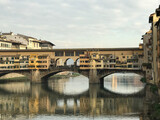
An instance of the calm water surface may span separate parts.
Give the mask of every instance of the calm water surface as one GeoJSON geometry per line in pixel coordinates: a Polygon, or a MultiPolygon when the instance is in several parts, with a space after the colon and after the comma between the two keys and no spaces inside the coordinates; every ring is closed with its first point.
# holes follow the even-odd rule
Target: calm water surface
{"type": "Polygon", "coordinates": [[[48,84],[39,84],[33,85],[28,82],[21,82],[0,84],[0,120],[62,120],[66,119],[73,120],[130,120],[140,120],[139,115],[143,110],[143,92],[144,85],[140,81],[141,76],[134,74],[126,74],[122,73],[120,74],[113,74],[109,76],[104,78],[104,86],[96,85],[89,85],[89,81],[87,77],[81,76],[73,77],[61,79],[49,79],[48,84]],[[139,94],[134,96],[129,94],[135,94],[139,94]]]}

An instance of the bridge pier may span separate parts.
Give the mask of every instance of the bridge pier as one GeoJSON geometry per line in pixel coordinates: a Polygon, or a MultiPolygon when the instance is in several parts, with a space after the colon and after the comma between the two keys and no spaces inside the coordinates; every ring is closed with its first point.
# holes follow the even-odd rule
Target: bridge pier
{"type": "Polygon", "coordinates": [[[97,69],[90,69],[89,72],[89,83],[94,84],[92,83],[99,84],[100,82],[100,81],[97,71],[97,69]]]}
{"type": "Polygon", "coordinates": [[[42,82],[41,78],[41,74],[39,70],[32,70],[31,73],[31,82],[34,83],[41,83],[42,82]]]}

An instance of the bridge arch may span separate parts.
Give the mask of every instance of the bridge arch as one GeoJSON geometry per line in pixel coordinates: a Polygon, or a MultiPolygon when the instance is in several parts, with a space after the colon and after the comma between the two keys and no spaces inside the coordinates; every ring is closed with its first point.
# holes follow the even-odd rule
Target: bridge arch
{"type": "Polygon", "coordinates": [[[0,73],[0,77],[2,77],[9,74],[13,73],[18,74],[25,76],[28,80],[31,80],[32,78],[31,74],[29,70],[16,70],[12,71],[7,71],[0,73]]]}
{"type": "Polygon", "coordinates": [[[77,58],[75,61],[75,65],[78,66],[80,66],[80,58],[77,58]]]}
{"type": "Polygon", "coordinates": [[[133,73],[143,76],[144,74],[144,72],[140,70],[136,71],[137,70],[107,70],[100,73],[100,79],[103,79],[105,77],[115,73],[133,73]]]}
{"type": "Polygon", "coordinates": [[[79,72],[78,69],[74,69],[74,67],[60,67],[59,69],[48,72],[45,73],[45,72],[41,74],[41,78],[43,82],[48,81],[49,77],[50,77],[58,73],[68,71],[76,73],[80,73],[79,74],[84,76],[88,78],[88,74],[84,72],[79,72]]]}
{"type": "Polygon", "coordinates": [[[102,70],[98,72],[99,76],[99,80],[102,85],[104,84],[104,78],[112,74],[117,73],[134,73],[139,75],[144,76],[144,72],[140,70],[102,70]]]}
{"type": "Polygon", "coordinates": [[[71,58],[67,58],[64,63],[64,66],[74,66],[75,65],[75,61],[71,58]]]}
{"type": "Polygon", "coordinates": [[[83,76],[88,78],[88,75],[84,73],[80,73],[80,72],[69,69],[63,69],[59,70],[56,70],[51,72],[44,75],[42,75],[42,79],[41,77],[42,81],[48,81],[49,78],[54,75],[58,73],[67,71],[71,72],[78,73],[81,75],[83,75],[83,76]]]}
{"type": "Polygon", "coordinates": [[[60,66],[64,66],[64,60],[62,58],[58,58],[54,61],[56,62],[56,67],[60,66]]]}

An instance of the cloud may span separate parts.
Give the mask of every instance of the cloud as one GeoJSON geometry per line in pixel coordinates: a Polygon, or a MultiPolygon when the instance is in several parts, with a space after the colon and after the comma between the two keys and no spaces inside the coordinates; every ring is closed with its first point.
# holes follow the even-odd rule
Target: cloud
{"type": "Polygon", "coordinates": [[[62,3],[61,6],[64,7],[71,7],[71,5],[67,3],[62,3]]]}
{"type": "Polygon", "coordinates": [[[6,5],[10,3],[10,0],[0,0],[0,5],[6,5]]]}
{"type": "Polygon", "coordinates": [[[116,0],[66,0],[18,0],[0,0],[1,16],[0,22],[2,31],[9,32],[10,30],[14,30],[14,32],[19,33],[30,35],[37,38],[43,38],[52,42],[58,46],[56,47],[108,47],[137,46],[140,41],[141,35],[145,33],[150,28],[148,22],[148,17],[151,13],[155,11],[156,7],[158,7],[158,0],[153,1],[153,0],[116,0]]]}

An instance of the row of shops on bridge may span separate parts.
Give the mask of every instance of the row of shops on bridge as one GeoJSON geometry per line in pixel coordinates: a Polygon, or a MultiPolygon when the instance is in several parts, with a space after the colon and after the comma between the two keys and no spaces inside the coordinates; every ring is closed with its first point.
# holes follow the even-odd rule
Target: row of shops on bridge
{"type": "Polygon", "coordinates": [[[16,55],[6,55],[0,56],[0,70],[18,70],[33,69],[48,69],[51,63],[51,61],[49,55],[45,54],[37,55],[39,54],[23,55],[18,54],[16,55]]]}
{"type": "Polygon", "coordinates": [[[87,51],[80,55],[80,69],[131,69],[140,70],[142,65],[143,59],[142,61],[142,56],[143,52],[141,48],[130,49],[124,48],[120,48],[113,51],[87,51]]]}
{"type": "Polygon", "coordinates": [[[73,59],[73,66],[79,66],[81,70],[96,69],[129,69],[140,70],[142,65],[143,60],[142,58],[143,50],[140,48],[122,48],[116,49],[118,48],[114,49],[102,49],[92,50],[94,49],[76,51],[76,49],[71,50],[70,52],[65,50],[64,54],[59,54],[60,52],[64,50],[56,51],[47,51],[49,52],[40,51],[34,52],[36,51],[31,51],[25,52],[27,51],[16,52],[18,51],[12,52],[5,52],[0,55],[0,70],[8,70],[37,69],[47,69],[56,67],[60,67],[67,66],[66,62],[70,59],[73,59]]]}

